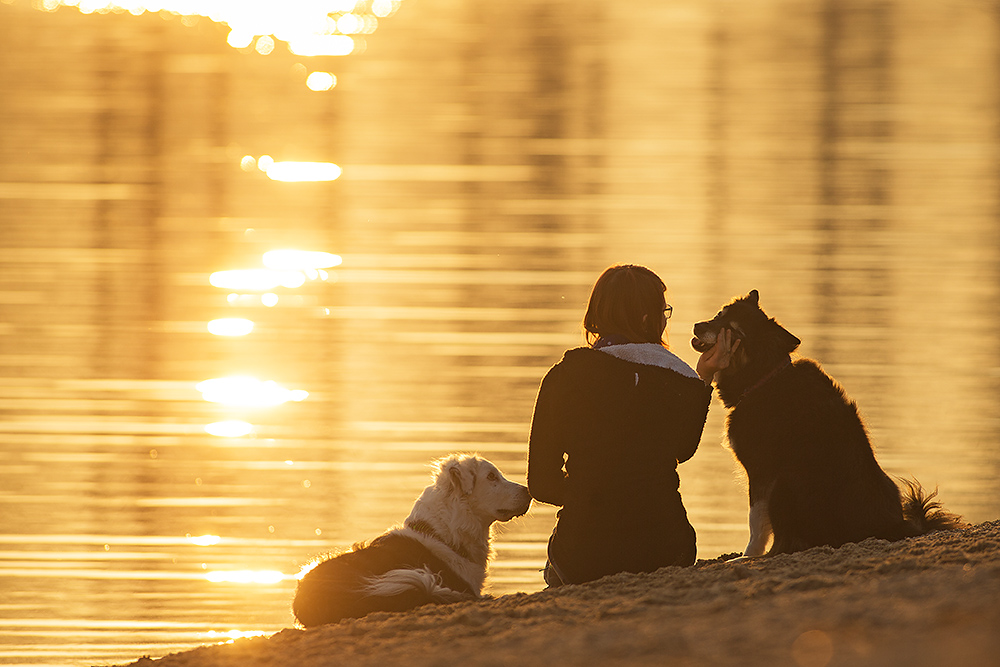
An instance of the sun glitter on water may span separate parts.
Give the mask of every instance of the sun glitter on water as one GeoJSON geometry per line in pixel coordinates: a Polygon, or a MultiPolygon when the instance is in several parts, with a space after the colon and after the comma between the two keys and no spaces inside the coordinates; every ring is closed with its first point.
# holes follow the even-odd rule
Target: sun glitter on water
{"type": "MultiPolygon", "coordinates": [[[[326,56],[345,56],[364,51],[364,37],[377,29],[380,21],[398,12],[401,0],[229,0],[42,0],[38,7],[45,11],[55,11],[62,7],[74,7],[84,14],[130,13],[137,16],[147,12],[160,12],[188,17],[203,17],[230,27],[227,43],[235,49],[252,49],[265,56],[273,52],[276,39],[285,42],[289,51],[303,57],[326,56]]],[[[331,86],[311,89],[329,90],[331,86]]]]}

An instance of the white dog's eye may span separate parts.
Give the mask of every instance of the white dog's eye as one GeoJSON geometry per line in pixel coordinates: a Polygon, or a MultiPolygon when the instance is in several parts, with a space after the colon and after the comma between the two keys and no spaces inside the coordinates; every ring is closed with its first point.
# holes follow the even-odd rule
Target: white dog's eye
{"type": "Polygon", "coordinates": [[[499,480],[499,478],[496,472],[490,472],[487,477],[488,481],[495,482],[499,480]]]}

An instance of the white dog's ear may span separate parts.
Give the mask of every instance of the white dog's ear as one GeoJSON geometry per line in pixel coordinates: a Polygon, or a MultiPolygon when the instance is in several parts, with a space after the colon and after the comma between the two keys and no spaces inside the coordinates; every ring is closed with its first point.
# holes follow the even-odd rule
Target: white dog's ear
{"type": "Polygon", "coordinates": [[[459,459],[449,459],[442,464],[440,477],[445,478],[451,489],[461,495],[467,495],[472,492],[475,482],[475,475],[470,465],[471,461],[459,459]]]}

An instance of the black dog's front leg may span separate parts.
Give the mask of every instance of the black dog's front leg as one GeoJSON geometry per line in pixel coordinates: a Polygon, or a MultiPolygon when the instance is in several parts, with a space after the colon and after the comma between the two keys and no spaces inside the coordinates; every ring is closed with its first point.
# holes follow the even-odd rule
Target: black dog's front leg
{"type": "Polygon", "coordinates": [[[763,491],[751,482],[750,487],[750,507],[748,519],[750,538],[744,553],[744,557],[754,557],[764,555],[773,532],[770,519],[769,502],[774,483],[768,484],[763,491]]]}

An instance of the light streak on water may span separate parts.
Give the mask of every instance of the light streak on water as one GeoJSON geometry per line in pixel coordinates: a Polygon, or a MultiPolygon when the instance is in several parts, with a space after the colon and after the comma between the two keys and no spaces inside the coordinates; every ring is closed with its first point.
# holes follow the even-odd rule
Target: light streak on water
{"type": "Polygon", "coordinates": [[[247,422],[239,420],[227,420],[208,424],[203,428],[208,434],[220,437],[238,438],[250,434],[253,430],[254,426],[247,422]]]}
{"type": "Polygon", "coordinates": [[[251,171],[254,164],[272,180],[284,182],[322,182],[338,180],[343,172],[342,168],[334,163],[324,162],[298,161],[276,161],[271,155],[263,155],[256,159],[248,155],[241,158],[241,168],[245,171],[251,171]]]}
{"type": "Polygon", "coordinates": [[[196,386],[206,401],[228,405],[251,407],[266,407],[280,405],[287,402],[304,400],[309,396],[306,390],[288,390],[272,380],[263,381],[250,376],[234,376],[224,378],[217,378],[203,381],[196,386]]]}
{"type": "Polygon", "coordinates": [[[169,0],[42,0],[38,7],[45,11],[55,11],[62,7],[75,7],[84,14],[130,13],[137,16],[147,12],[161,12],[189,17],[203,17],[230,27],[227,43],[234,48],[245,49],[253,46],[260,55],[269,55],[275,47],[275,39],[284,41],[292,53],[302,56],[346,56],[364,49],[364,40],[353,35],[371,34],[377,29],[379,20],[393,15],[399,8],[402,0],[375,0],[370,3],[351,0],[169,0]]]}
{"type": "Polygon", "coordinates": [[[253,331],[254,327],[254,322],[250,320],[242,318],[221,318],[208,321],[207,330],[214,335],[232,337],[238,337],[247,335],[253,331]]]}
{"type": "Polygon", "coordinates": [[[290,161],[272,162],[264,171],[271,180],[286,182],[320,182],[337,180],[342,175],[342,169],[334,163],[322,162],[290,161]]]}
{"type": "Polygon", "coordinates": [[[325,56],[343,56],[350,55],[357,47],[355,39],[346,35],[319,35],[305,35],[289,43],[289,49],[296,55],[308,57],[325,56]]]}
{"type": "Polygon", "coordinates": [[[307,87],[311,90],[320,92],[330,90],[336,86],[336,78],[332,73],[319,71],[316,71],[309,74],[306,80],[307,87]]]}
{"type": "Polygon", "coordinates": [[[281,271],[270,269],[242,269],[213,272],[210,277],[210,284],[219,288],[260,292],[266,292],[280,286],[292,289],[302,286],[307,278],[300,271],[281,271]]]}
{"type": "Polygon", "coordinates": [[[205,635],[206,639],[228,638],[228,640],[223,643],[231,643],[237,639],[257,637],[262,637],[268,634],[262,631],[243,631],[234,629],[227,632],[208,631],[205,635]]]}
{"type": "Polygon", "coordinates": [[[255,50],[262,55],[268,55],[273,52],[275,45],[274,40],[268,35],[264,35],[256,39],[255,50]]]}
{"type": "Polygon", "coordinates": [[[282,249],[269,251],[263,254],[262,260],[265,266],[273,270],[286,271],[303,271],[311,269],[319,269],[337,267],[343,262],[341,257],[331,253],[315,251],[287,250],[282,249]]]}
{"type": "MultiPolygon", "coordinates": [[[[261,155],[256,161],[256,165],[259,170],[266,173],[269,167],[274,164],[274,160],[272,156],[268,155],[261,155]]],[[[251,157],[252,161],[252,155],[247,157],[251,157]]],[[[246,159],[244,157],[244,162],[246,159]]]]}
{"type": "Polygon", "coordinates": [[[279,583],[287,579],[293,579],[295,575],[286,575],[279,571],[269,570],[240,570],[236,571],[210,571],[204,576],[208,581],[216,583],[255,584],[266,585],[279,583]]]}

